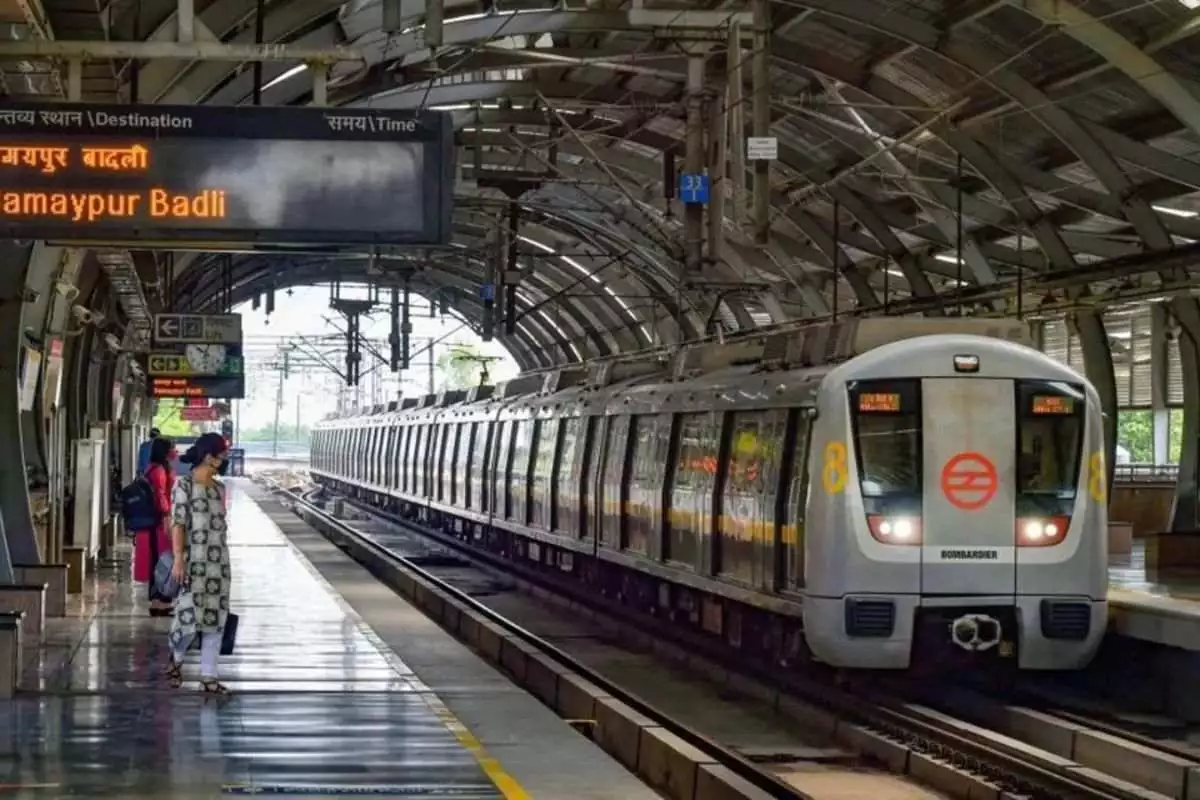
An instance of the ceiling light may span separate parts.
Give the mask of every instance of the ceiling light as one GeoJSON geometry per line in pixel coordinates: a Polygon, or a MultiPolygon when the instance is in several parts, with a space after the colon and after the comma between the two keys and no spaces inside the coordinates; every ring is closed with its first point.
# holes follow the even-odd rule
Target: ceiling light
{"type": "Polygon", "coordinates": [[[960,261],[957,255],[949,253],[939,253],[934,256],[936,260],[948,263],[956,264],[960,261]]]}
{"type": "MultiPolygon", "coordinates": [[[[1198,212],[1182,209],[1178,209],[1161,206],[1152,206],[1156,211],[1167,214],[1187,218],[1194,218],[1200,215],[1198,212]]],[[[1200,7],[1200,0],[1191,0],[1195,4],[1190,7],[1200,7]]]]}

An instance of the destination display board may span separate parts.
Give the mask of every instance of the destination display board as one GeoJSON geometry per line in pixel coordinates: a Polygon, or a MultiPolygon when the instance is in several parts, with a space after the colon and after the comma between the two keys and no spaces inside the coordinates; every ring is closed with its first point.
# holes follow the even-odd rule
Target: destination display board
{"type": "Polygon", "coordinates": [[[173,377],[150,377],[150,396],[156,398],[219,398],[224,399],[243,398],[245,394],[245,386],[244,375],[229,377],[207,376],[173,377]]]}
{"type": "Polygon", "coordinates": [[[240,107],[106,106],[87,104],[10,104],[0,109],[0,234],[15,238],[157,240],[286,243],[349,243],[444,244],[449,240],[454,180],[453,122],[447,113],[398,110],[240,107]]]}

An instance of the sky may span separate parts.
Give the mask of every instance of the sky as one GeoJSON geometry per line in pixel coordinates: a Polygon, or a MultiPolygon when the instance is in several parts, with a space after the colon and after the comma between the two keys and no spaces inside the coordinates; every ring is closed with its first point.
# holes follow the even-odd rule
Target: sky
{"type": "MultiPolygon", "coordinates": [[[[244,353],[246,360],[246,398],[235,404],[235,419],[240,430],[274,424],[276,400],[280,398],[281,440],[289,427],[308,426],[337,410],[340,403],[369,405],[395,399],[402,389],[406,397],[426,393],[429,382],[429,354],[418,352],[430,338],[447,337],[434,347],[434,363],[441,353],[457,344],[474,346],[481,353],[499,359],[488,365],[490,383],[517,375],[518,368],[503,346],[496,342],[486,343],[452,316],[429,318],[428,304],[414,295],[411,310],[413,367],[397,376],[364,349],[358,389],[347,388],[332,368],[344,371],[345,344],[342,332],[346,323],[344,316],[329,308],[330,294],[329,286],[295,288],[289,297],[286,292],[277,292],[274,313],[267,317],[264,305],[255,311],[248,303],[233,310],[243,316],[244,353]],[[289,376],[280,385],[282,360],[281,345],[297,343],[297,337],[304,337],[299,348],[288,353],[289,376]]],[[[361,335],[369,340],[378,340],[377,349],[386,359],[390,322],[387,308],[383,306],[361,321],[361,335]]],[[[342,287],[342,298],[366,299],[366,287],[342,287]]]]}

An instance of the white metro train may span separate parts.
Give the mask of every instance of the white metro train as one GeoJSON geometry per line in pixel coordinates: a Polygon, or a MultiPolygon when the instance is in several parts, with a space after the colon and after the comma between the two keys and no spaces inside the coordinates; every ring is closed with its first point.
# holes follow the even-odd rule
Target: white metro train
{"type": "Polygon", "coordinates": [[[1107,626],[1107,526],[1101,416],[1097,394],[1083,377],[1025,344],[1026,326],[1006,320],[888,318],[844,321],[727,344],[693,346],[666,356],[621,359],[520,377],[506,384],[432,396],[321,423],[313,440],[312,474],[323,486],[440,530],[615,604],[685,627],[760,663],[791,663],[809,657],[845,668],[904,669],[920,663],[992,663],[1034,670],[1069,670],[1089,663],[1107,626]]]}

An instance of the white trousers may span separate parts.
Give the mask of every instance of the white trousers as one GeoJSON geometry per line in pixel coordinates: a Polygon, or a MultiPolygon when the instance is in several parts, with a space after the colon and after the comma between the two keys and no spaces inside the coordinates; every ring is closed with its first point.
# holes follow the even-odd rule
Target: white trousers
{"type": "MultiPolygon", "coordinates": [[[[218,679],[218,659],[223,636],[219,633],[198,633],[194,634],[200,638],[200,674],[202,679],[218,679]]],[[[186,639],[181,644],[180,648],[173,653],[176,663],[182,663],[193,639],[186,639]]]]}

